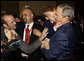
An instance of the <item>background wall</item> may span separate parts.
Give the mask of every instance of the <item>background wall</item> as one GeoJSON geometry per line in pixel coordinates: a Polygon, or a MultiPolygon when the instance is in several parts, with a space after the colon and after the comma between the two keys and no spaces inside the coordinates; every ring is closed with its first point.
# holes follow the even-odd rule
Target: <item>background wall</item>
{"type": "Polygon", "coordinates": [[[41,15],[43,10],[43,8],[44,8],[50,5],[53,6],[55,6],[56,2],[57,1],[1,1],[1,11],[6,11],[10,13],[12,13],[18,15],[19,15],[19,13],[23,10],[26,5],[30,6],[36,15],[41,15]]]}
{"type": "Polygon", "coordinates": [[[1,1],[1,11],[6,11],[10,13],[12,13],[18,15],[19,15],[19,2],[17,1],[1,1]]]}
{"type": "Polygon", "coordinates": [[[56,4],[56,1],[19,1],[19,7],[20,13],[22,11],[25,6],[26,5],[30,6],[36,15],[41,15],[43,10],[43,8],[44,8],[50,5],[53,6],[57,5],[56,4]]]}
{"type": "Polygon", "coordinates": [[[37,16],[38,15],[42,15],[42,12],[44,8],[50,5],[53,6],[55,6],[60,3],[66,3],[66,2],[74,6],[76,10],[76,14],[78,14],[82,16],[83,16],[83,1],[81,0],[77,1],[79,0],[75,1],[1,1],[1,11],[3,11],[4,10],[14,14],[19,15],[20,11],[21,12],[25,5],[27,5],[31,7],[37,16]]]}

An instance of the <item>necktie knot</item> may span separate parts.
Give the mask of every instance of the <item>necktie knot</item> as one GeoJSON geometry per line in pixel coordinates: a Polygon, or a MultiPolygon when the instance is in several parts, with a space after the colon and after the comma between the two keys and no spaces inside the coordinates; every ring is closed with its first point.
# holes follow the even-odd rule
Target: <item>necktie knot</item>
{"type": "Polygon", "coordinates": [[[27,25],[27,29],[25,30],[29,30],[29,25],[27,25]]]}

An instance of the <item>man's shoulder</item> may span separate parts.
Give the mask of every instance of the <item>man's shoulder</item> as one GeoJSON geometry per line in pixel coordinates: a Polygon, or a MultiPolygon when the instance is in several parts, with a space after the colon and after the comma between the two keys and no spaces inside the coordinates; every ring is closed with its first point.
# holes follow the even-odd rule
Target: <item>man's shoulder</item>
{"type": "Polygon", "coordinates": [[[54,33],[53,38],[56,37],[54,38],[58,37],[65,38],[63,37],[67,38],[67,36],[68,36],[72,37],[74,34],[75,33],[72,26],[69,24],[67,24],[57,29],[55,35],[54,33]]]}
{"type": "Polygon", "coordinates": [[[73,28],[71,24],[70,23],[66,23],[68,24],[65,24],[61,26],[58,28],[57,27],[57,32],[64,32],[68,31],[73,30],[73,28]]]}

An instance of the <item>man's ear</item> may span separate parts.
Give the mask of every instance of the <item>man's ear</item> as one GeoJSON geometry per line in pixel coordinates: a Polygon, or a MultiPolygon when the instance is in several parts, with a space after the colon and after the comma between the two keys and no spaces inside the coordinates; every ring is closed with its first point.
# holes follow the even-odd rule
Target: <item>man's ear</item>
{"type": "Polygon", "coordinates": [[[65,21],[69,20],[69,17],[67,15],[64,19],[65,21]]]}
{"type": "Polygon", "coordinates": [[[32,19],[34,15],[32,13],[31,15],[32,19]]]}
{"type": "Polygon", "coordinates": [[[5,24],[2,25],[6,28],[7,28],[7,25],[5,24]]]}

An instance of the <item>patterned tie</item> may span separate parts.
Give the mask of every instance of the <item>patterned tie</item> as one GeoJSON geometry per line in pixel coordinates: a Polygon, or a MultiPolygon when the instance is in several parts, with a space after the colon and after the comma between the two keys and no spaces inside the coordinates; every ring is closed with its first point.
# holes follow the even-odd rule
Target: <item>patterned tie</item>
{"type": "Polygon", "coordinates": [[[29,25],[28,25],[26,29],[25,40],[26,43],[29,44],[30,36],[29,25]]]}

